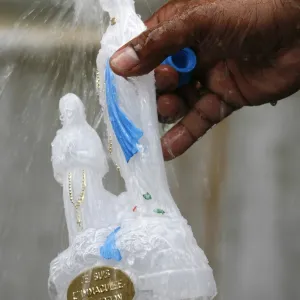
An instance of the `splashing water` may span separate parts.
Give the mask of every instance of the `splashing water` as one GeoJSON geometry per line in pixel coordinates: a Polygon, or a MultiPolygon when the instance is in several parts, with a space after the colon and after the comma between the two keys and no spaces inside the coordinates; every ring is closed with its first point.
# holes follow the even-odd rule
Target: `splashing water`
{"type": "MultiPolygon", "coordinates": [[[[104,16],[99,18],[97,2],[89,6],[79,6],[71,1],[53,1],[49,6],[49,1],[42,3],[35,3],[28,7],[22,7],[23,2],[16,9],[11,5],[6,9],[1,2],[0,11],[2,23],[0,30],[0,146],[1,153],[0,166],[0,187],[2,195],[0,206],[0,267],[5,277],[0,276],[0,287],[3,297],[14,299],[46,299],[47,292],[46,285],[48,274],[48,261],[68,243],[60,192],[53,180],[50,158],[50,145],[59,124],[58,102],[61,96],[69,92],[77,93],[85,103],[89,124],[100,126],[100,109],[95,85],[96,67],[96,56],[99,49],[99,41],[108,21],[104,16]],[[32,284],[27,284],[25,278],[37,278],[37,289],[32,293],[32,284]],[[9,18],[4,23],[4,18],[8,15],[7,11],[12,11],[9,18]],[[23,256],[27,259],[18,261],[15,259],[23,256]],[[81,14],[82,9],[85,13],[81,14]]],[[[118,179],[114,179],[118,190],[118,179]]],[[[99,127],[99,133],[103,132],[99,127]]]]}
{"type": "MultiPolygon", "coordinates": [[[[0,30],[0,147],[1,151],[0,168],[0,188],[4,201],[0,201],[0,245],[5,245],[4,251],[0,247],[0,267],[6,277],[0,279],[0,288],[3,298],[16,299],[40,299],[47,293],[45,285],[48,275],[48,263],[60,249],[64,249],[67,243],[67,237],[61,202],[61,195],[53,179],[50,158],[50,144],[59,125],[58,102],[62,95],[71,92],[77,94],[84,102],[88,120],[98,131],[101,137],[105,137],[106,133],[101,124],[101,115],[96,88],[96,56],[99,50],[101,37],[109,22],[108,16],[102,12],[97,0],[53,0],[34,2],[30,7],[20,6],[20,11],[12,14],[11,18],[0,30]],[[33,294],[31,284],[25,285],[24,278],[36,278],[39,273],[37,286],[33,294]],[[19,265],[10,263],[21,253],[27,256],[19,265]],[[10,288],[11,282],[15,283],[16,288],[10,288]]],[[[113,167],[106,179],[107,188],[117,193],[123,186],[117,171],[113,167]]],[[[150,13],[150,2],[146,0],[137,1],[137,6],[150,13]]],[[[0,15],[4,17],[7,12],[0,3],[0,15]]]]}

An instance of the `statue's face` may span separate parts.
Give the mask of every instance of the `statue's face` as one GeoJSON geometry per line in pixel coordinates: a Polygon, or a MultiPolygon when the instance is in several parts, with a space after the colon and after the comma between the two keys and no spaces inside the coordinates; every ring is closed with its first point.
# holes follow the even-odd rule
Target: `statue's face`
{"type": "Polygon", "coordinates": [[[73,94],[66,94],[60,101],[59,106],[61,117],[62,126],[63,125],[68,125],[76,123],[84,122],[86,119],[84,106],[80,99],[75,95],[73,94]]]}

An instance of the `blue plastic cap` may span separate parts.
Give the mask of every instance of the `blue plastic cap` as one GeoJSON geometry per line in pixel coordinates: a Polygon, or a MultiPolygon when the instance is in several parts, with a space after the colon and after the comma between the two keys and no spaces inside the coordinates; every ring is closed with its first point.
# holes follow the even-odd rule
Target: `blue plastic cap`
{"type": "Polygon", "coordinates": [[[182,86],[189,83],[191,79],[192,72],[195,68],[197,63],[197,58],[195,53],[192,49],[188,48],[185,48],[180,51],[174,55],[170,56],[166,59],[164,60],[162,64],[171,66],[172,67],[179,73],[179,82],[178,87],[182,86]]]}

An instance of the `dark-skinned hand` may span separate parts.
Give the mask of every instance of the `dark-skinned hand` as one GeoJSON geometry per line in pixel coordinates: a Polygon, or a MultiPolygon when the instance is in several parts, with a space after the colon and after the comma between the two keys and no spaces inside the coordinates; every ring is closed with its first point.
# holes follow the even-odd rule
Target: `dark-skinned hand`
{"type": "Polygon", "coordinates": [[[126,77],[144,75],[155,69],[159,119],[164,122],[174,122],[181,119],[173,128],[162,137],[162,144],[165,160],[169,160],[182,154],[213,126],[235,111],[245,106],[261,105],[267,103],[274,103],[298,91],[300,87],[300,0],[175,0],[169,2],[154,14],[146,23],[148,30],[124,46],[113,55],[110,62],[112,69],[116,74],[126,77]],[[190,84],[177,89],[178,75],[174,69],[165,65],[160,65],[166,57],[174,54],[185,47],[191,47],[197,54],[198,64],[190,84]]]}

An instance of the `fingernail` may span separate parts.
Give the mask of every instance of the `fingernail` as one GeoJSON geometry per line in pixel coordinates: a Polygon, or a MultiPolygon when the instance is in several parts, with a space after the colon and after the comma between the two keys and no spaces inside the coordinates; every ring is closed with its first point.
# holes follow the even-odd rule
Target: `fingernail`
{"type": "Polygon", "coordinates": [[[128,46],[118,51],[112,56],[111,63],[112,67],[120,71],[127,71],[138,65],[140,61],[136,53],[132,47],[128,46]]]}
{"type": "Polygon", "coordinates": [[[170,145],[169,146],[169,141],[166,137],[165,135],[164,137],[162,137],[161,141],[162,145],[163,155],[165,161],[169,161],[175,159],[176,157],[172,151],[172,149],[170,145]]]}

